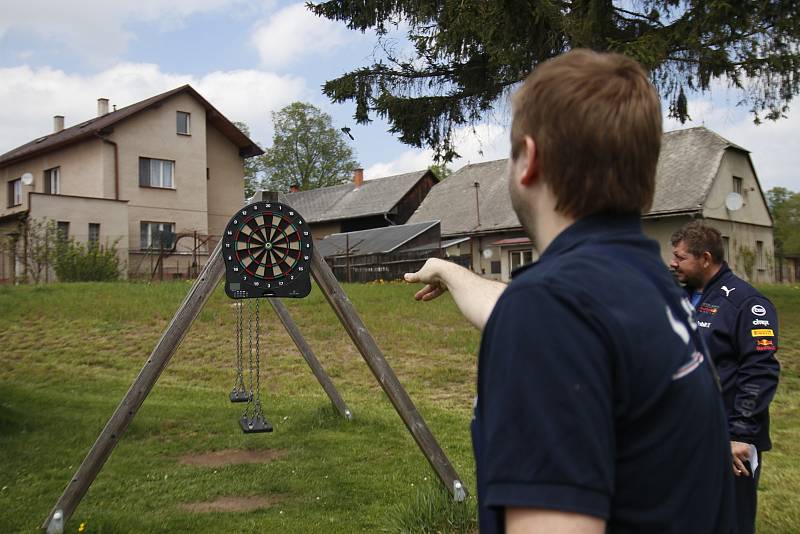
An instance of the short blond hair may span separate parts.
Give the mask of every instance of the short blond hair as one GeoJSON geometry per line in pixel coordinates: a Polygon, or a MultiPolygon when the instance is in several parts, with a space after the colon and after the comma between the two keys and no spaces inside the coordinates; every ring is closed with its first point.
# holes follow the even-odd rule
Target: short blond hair
{"type": "Polygon", "coordinates": [[[554,58],[536,67],[513,97],[513,117],[511,133],[512,158],[516,158],[524,146],[524,136],[530,136],[535,142],[543,171],[542,177],[556,197],[556,210],[576,218],[600,212],[621,213],[644,213],[651,207],[655,186],[655,177],[662,136],[662,122],[660,102],[656,91],[640,64],[624,55],[577,49],[554,58]]]}

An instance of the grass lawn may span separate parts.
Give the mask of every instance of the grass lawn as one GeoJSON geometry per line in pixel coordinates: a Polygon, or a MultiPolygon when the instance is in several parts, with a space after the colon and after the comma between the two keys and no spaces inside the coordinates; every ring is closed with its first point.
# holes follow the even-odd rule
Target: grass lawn
{"type": "MultiPolygon", "coordinates": [[[[266,414],[275,427],[273,434],[242,435],[237,422],[243,406],[227,401],[234,380],[235,312],[219,287],[67,525],[66,532],[108,532],[429,532],[470,532],[474,530],[474,496],[463,506],[451,505],[428,464],[318,290],[305,299],[284,302],[353,413],[353,421],[341,420],[268,305],[261,308],[268,333],[262,340],[262,392],[266,414]]],[[[130,283],[0,287],[0,524],[6,532],[36,532],[141,367],[189,288],[185,281],[152,285],[130,283]]],[[[474,469],[468,428],[475,385],[475,358],[479,336],[460,316],[449,296],[422,305],[411,300],[414,288],[399,284],[345,285],[345,289],[392,366],[468,488],[474,492],[474,469]]],[[[765,455],[760,497],[760,532],[800,532],[800,415],[800,287],[764,287],[777,306],[781,320],[782,383],[772,409],[774,450],[765,455]]]]}

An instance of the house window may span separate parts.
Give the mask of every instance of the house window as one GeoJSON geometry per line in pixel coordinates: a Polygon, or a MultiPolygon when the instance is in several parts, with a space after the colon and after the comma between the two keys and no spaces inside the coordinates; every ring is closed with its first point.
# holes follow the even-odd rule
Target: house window
{"type": "Polygon", "coordinates": [[[177,124],[177,133],[184,135],[190,135],[190,113],[186,112],[178,111],[176,116],[177,124]]]}
{"type": "Polygon", "coordinates": [[[491,274],[500,274],[501,272],[501,262],[499,261],[492,261],[490,266],[490,270],[491,274]]]}
{"type": "Polygon", "coordinates": [[[70,223],[67,221],[57,221],[57,236],[58,240],[62,241],[66,241],[69,237],[69,229],[70,223]]]}
{"type": "Polygon", "coordinates": [[[44,186],[46,194],[53,194],[57,195],[60,194],[60,167],[56,167],[44,171],[44,186]]]}
{"type": "Polygon", "coordinates": [[[100,223],[88,223],[88,242],[95,245],[99,242],[100,230],[100,223]]]}
{"type": "Polygon", "coordinates": [[[509,262],[511,266],[512,271],[520,266],[532,263],[533,259],[533,254],[531,250],[518,250],[514,251],[509,251],[509,262]]]}
{"type": "Polygon", "coordinates": [[[141,232],[140,249],[159,248],[163,248],[168,249],[172,247],[172,243],[174,239],[174,223],[164,222],[148,222],[142,221],[140,225],[141,232]]]}
{"type": "Polygon", "coordinates": [[[22,200],[22,187],[21,178],[17,178],[19,179],[12,180],[8,182],[7,203],[7,207],[12,207],[20,205],[22,200]]]}
{"type": "Polygon", "coordinates": [[[175,162],[170,160],[155,159],[139,157],[139,185],[143,187],[168,188],[173,188],[173,179],[175,162]]]}
{"type": "Polygon", "coordinates": [[[743,179],[739,177],[734,176],[733,179],[733,192],[737,193],[741,195],[742,191],[743,179]]]}
{"type": "Polygon", "coordinates": [[[765,263],[763,241],[756,241],[756,259],[757,267],[760,271],[765,269],[765,263]]]}
{"type": "Polygon", "coordinates": [[[725,236],[722,236],[723,247],[724,261],[729,262],[730,260],[730,241],[729,237],[725,236]]]}

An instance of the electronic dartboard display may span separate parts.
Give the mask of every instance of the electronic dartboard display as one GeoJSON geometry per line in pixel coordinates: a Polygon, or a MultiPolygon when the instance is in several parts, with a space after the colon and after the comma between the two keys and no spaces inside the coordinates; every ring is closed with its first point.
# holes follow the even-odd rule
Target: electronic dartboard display
{"type": "Polygon", "coordinates": [[[308,296],[311,288],[309,274],[312,249],[312,237],[304,220],[294,209],[282,203],[260,201],[248,205],[238,211],[230,220],[224,231],[222,251],[226,269],[225,291],[228,296],[235,299],[266,297],[281,297],[298,298],[308,296]]]}

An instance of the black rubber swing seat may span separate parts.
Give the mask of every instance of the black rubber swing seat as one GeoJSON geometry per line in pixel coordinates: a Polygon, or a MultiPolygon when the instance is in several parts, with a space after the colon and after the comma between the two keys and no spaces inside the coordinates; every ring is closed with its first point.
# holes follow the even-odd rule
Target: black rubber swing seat
{"type": "Polygon", "coordinates": [[[244,433],[255,433],[272,432],[274,427],[262,416],[257,416],[250,418],[243,416],[240,420],[240,425],[244,433]]]}
{"type": "Polygon", "coordinates": [[[235,389],[231,391],[229,398],[232,403],[237,403],[248,402],[251,398],[250,394],[246,390],[235,389]]]}

